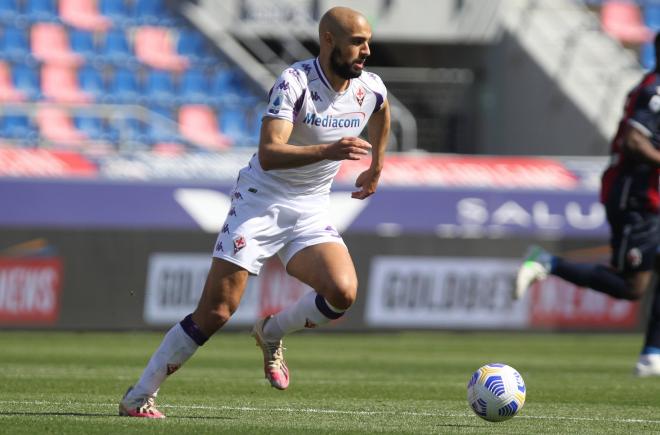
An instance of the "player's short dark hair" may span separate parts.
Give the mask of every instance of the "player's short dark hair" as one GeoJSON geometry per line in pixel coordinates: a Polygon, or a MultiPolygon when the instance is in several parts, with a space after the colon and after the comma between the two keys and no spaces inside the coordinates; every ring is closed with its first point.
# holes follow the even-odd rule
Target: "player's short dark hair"
{"type": "Polygon", "coordinates": [[[658,59],[659,56],[660,58],[660,32],[657,32],[654,39],[654,47],[656,59],[658,59]]]}

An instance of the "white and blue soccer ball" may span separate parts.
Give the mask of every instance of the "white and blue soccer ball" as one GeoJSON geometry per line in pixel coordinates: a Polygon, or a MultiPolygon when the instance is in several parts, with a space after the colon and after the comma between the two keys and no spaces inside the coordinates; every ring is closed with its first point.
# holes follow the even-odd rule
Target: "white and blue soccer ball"
{"type": "Polygon", "coordinates": [[[525,402],[526,394],[526,387],[523,379],[517,370],[505,364],[499,363],[490,363],[481,367],[474,372],[467,386],[467,401],[473,411],[480,417],[488,421],[495,422],[507,420],[515,416],[522,408],[525,402]]]}

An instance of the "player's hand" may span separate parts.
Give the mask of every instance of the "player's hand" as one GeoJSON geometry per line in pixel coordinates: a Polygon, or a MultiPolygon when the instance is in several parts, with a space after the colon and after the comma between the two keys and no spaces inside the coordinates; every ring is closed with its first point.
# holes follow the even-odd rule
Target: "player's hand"
{"type": "Polygon", "coordinates": [[[352,192],[351,197],[357,199],[361,200],[366,198],[376,192],[377,187],[380,175],[380,171],[370,168],[363,172],[357,177],[355,185],[356,187],[360,188],[360,190],[352,192]]]}
{"type": "Polygon", "coordinates": [[[341,160],[359,160],[363,157],[369,154],[372,147],[369,143],[362,139],[357,137],[344,137],[339,140],[328,145],[325,151],[325,159],[336,161],[341,160]]]}

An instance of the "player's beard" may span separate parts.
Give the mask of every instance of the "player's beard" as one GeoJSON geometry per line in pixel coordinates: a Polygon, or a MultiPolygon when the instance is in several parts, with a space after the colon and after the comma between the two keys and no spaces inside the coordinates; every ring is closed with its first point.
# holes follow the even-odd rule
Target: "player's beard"
{"type": "Polygon", "coordinates": [[[355,71],[351,69],[352,63],[346,62],[342,62],[341,57],[341,53],[338,47],[334,47],[331,52],[330,61],[330,66],[334,73],[344,79],[348,80],[359,77],[363,71],[355,71]]]}

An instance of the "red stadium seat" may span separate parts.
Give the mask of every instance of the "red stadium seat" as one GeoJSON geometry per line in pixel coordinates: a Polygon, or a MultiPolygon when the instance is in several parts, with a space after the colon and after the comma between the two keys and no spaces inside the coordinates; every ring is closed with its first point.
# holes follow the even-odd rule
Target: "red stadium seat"
{"type": "Polygon", "coordinates": [[[189,61],[186,57],[180,56],[177,52],[173,41],[171,32],[166,28],[151,26],[144,26],[138,28],[135,33],[135,42],[134,44],[136,57],[142,62],[154,68],[175,71],[181,71],[188,67],[189,61]]]}
{"type": "Polygon", "coordinates": [[[0,102],[21,102],[26,100],[25,95],[19,90],[15,88],[12,81],[10,68],[8,64],[4,62],[0,61],[0,102]]]}
{"type": "Polygon", "coordinates": [[[54,23],[35,23],[31,29],[31,46],[32,54],[39,60],[46,62],[73,65],[81,64],[84,60],[82,56],[72,51],[66,29],[62,26],[54,23]]]}
{"type": "Polygon", "coordinates": [[[231,140],[220,132],[214,111],[211,107],[203,105],[183,105],[179,110],[179,122],[181,135],[192,142],[212,150],[228,150],[231,146],[231,140]]]}
{"type": "Polygon", "coordinates": [[[55,102],[64,103],[88,103],[93,100],[92,96],[84,92],[80,88],[76,69],[70,66],[54,64],[43,64],[41,72],[42,93],[48,99],[55,102]]]}
{"type": "Polygon", "coordinates": [[[75,128],[72,117],[63,109],[49,106],[40,107],[37,113],[37,123],[41,136],[46,140],[55,144],[70,147],[82,147],[87,140],[87,136],[75,128]]]}
{"type": "Polygon", "coordinates": [[[603,30],[611,36],[623,43],[632,44],[640,44],[651,40],[653,36],[653,32],[643,23],[641,12],[638,5],[632,1],[620,0],[609,0],[604,2],[601,11],[601,19],[603,30]]]}
{"type": "Polygon", "coordinates": [[[110,19],[100,14],[96,0],[59,0],[59,11],[62,21],[72,26],[83,30],[92,31],[106,31],[112,24],[110,19]]]}

